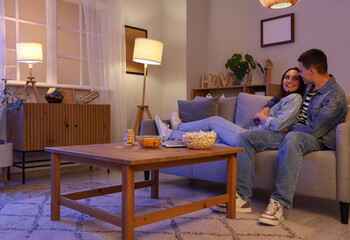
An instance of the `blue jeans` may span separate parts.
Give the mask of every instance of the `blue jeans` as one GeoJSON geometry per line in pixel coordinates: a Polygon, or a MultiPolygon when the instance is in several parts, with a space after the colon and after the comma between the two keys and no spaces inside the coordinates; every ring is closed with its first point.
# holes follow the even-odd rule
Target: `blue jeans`
{"type": "Polygon", "coordinates": [[[216,142],[222,142],[230,146],[236,147],[236,139],[239,133],[247,130],[221,117],[217,116],[212,116],[214,117],[209,117],[201,120],[185,123],[179,124],[176,130],[175,129],[170,137],[172,139],[182,138],[181,137],[182,132],[197,131],[213,131],[217,133],[217,137],[216,142]]]}
{"type": "Polygon", "coordinates": [[[267,150],[278,150],[279,154],[279,168],[275,183],[276,187],[276,191],[270,196],[276,201],[288,208],[292,208],[293,199],[303,155],[315,151],[324,150],[329,149],[316,138],[311,135],[302,132],[294,131],[290,132],[287,134],[283,132],[274,132],[266,130],[260,130],[256,131],[250,131],[239,133],[237,140],[237,147],[241,147],[245,148],[245,152],[237,153],[237,192],[244,200],[249,201],[249,199],[252,195],[253,177],[255,161],[255,153],[267,150]]]}

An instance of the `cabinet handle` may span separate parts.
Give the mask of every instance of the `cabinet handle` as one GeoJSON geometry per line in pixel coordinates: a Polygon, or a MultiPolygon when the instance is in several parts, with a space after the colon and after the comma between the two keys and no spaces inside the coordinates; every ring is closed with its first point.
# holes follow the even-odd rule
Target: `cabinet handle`
{"type": "Polygon", "coordinates": [[[77,123],[76,125],[75,123],[74,127],[78,127],[77,123]]]}
{"type": "Polygon", "coordinates": [[[64,125],[67,127],[69,127],[69,124],[64,125]]]}

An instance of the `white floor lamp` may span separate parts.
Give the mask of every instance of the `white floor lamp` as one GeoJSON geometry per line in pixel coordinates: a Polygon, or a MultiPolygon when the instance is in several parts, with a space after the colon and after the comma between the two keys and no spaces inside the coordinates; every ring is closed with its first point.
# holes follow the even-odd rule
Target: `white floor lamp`
{"type": "Polygon", "coordinates": [[[142,104],[137,106],[138,109],[133,129],[137,135],[140,135],[141,125],[143,119],[143,115],[145,111],[149,119],[152,119],[152,116],[150,112],[149,108],[145,103],[145,89],[146,85],[147,65],[159,65],[161,64],[163,48],[163,43],[159,41],[154,40],[145,38],[136,38],[135,41],[133,56],[133,61],[144,64],[144,78],[143,87],[142,104]]]}

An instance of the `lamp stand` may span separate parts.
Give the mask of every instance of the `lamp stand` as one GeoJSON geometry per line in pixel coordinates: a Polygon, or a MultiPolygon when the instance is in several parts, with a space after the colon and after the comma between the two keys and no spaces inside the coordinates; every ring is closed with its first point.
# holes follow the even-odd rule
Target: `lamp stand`
{"type": "Polygon", "coordinates": [[[36,99],[37,103],[40,103],[40,99],[39,96],[38,91],[35,84],[37,82],[32,80],[35,78],[32,76],[32,66],[33,68],[32,64],[29,64],[30,76],[27,78],[30,80],[27,80],[25,86],[23,87],[21,95],[24,94],[24,93],[26,89],[29,85],[29,84],[33,84],[32,85],[36,99]]]}
{"type": "Polygon", "coordinates": [[[137,106],[138,110],[136,116],[133,129],[135,133],[135,134],[140,135],[141,127],[141,123],[143,120],[143,116],[145,111],[149,119],[152,119],[152,115],[151,114],[148,106],[144,105],[145,95],[146,80],[147,68],[147,64],[144,64],[144,75],[143,90],[142,101],[142,105],[139,105],[137,106]]]}

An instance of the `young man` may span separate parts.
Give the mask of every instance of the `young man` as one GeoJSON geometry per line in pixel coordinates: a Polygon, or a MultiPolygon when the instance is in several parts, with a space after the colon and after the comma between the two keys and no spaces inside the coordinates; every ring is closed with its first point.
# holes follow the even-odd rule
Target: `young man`
{"type": "Polygon", "coordinates": [[[345,121],[345,116],[348,110],[346,98],[345,94],[341,87],[337,84],[335,78],[327,73],[327,56],[320,50],[314,48],[303,53],[298,59],[299,63],[300,74],[303,78],[305,83],[309,85],[303,98],[303,104],[299,116],[298,123],[289,127],[289,132],[275,132],[263,130],[259,131],[249,131],[241,133],[238,137],[237,142],[237,147],[244,147],[246,152],[238,153],[237,192],[237,199],[236,203],[238,212],[244,212],[245,209],[250,209],[250,202],[249,198],[252,197],[252,190],[255,159],[255,153],[267,150],[278,149],[279,153],[279,168],[275,184],[277,189],[271,196],[269,205],[260,217],[259,222],[263,224],[272,225],[278,225],[283,218],[283,207],[291,208],[303,155],[315,151],[331,149],[335,150],[335,134],[337,125],[345,121]]]}

